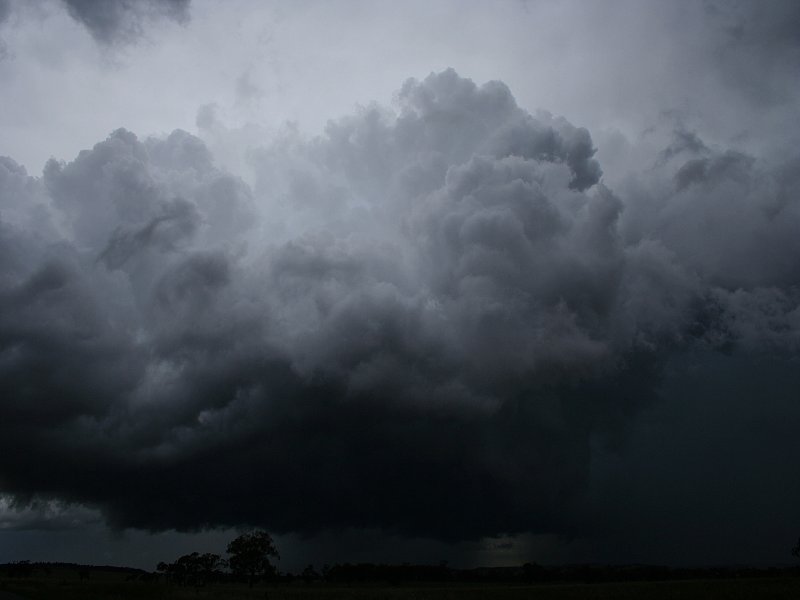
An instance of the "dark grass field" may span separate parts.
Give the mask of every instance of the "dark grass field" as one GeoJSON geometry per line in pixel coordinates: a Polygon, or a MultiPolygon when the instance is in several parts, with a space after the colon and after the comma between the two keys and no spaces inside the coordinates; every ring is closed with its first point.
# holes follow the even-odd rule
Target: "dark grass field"
{"type": "Polygon", "coordinates": [[[91,579],[81,581],[73,574],[65,573],[39,577],[0,580],[0,597],[4,600],[9,592],[32,600],[157,599],[209,599],[310,600],[407,599],[423,600],[490,599],[510,600],[523,599],[559,600],[584,599],[743,599],[766,598],[800,600],[800,578],[794,577],[610,583],[516,585],[493,584],[440,584],[385,586],[377,585],[292,584],[248,587],[236,584],[218,584],[200,588],[173,586],[162,582],[127,581],[122,574],[94,574],[91,579]]]}

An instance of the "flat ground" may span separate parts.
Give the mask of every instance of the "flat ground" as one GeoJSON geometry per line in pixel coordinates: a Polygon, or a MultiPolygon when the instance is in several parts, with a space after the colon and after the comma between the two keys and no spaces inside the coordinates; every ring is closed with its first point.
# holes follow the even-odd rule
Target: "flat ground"
{"type": "Polygon", "coordinates": [[[800,600],[800,578],[779,578],[696,580],[685,581],[584,584],[510,585],[458,584],[402,585],[398,586],[360,585],[295,584],[280,586],[256,586],[251,589],[246,586],[220,584],[197,589],[172,586],[162,583],[126,581],[120,577],[95,577],[90,581],[79,581],[76,577],[59,579],[52,577],[0,580],[0,599],[13,598],[8,592],[33,600],[122,600],[126,599],[183,600],[198,599],[217,600],[365,600],[372,599],[395,600],[472,600],[485,599],[516,600],[529,599],[533,600],[678,599],[684,600],[701,599],[751,600],[760,598],[800,600]]]}

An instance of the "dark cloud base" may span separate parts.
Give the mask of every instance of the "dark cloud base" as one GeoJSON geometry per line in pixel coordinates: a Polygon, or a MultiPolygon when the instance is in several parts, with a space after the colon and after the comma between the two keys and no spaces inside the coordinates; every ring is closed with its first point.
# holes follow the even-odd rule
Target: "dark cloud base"
{"type": "Polygon", "coordinates": [[[623,454],[642,414],[660,403],[665,365],[696,351],[735,356],[738,371],[756,357],[796,358],[800,320],[796,157],[774,166],[730,149],[712,148],[691,132],[680,131],[648,171],[614,192],[603,185],[590,133],[546,112],[533,116],[518,107],[507,87],[498,81],[479,86],[450,70],[403,84],[396,112],[374,106],[330,124],[323,135],[310,140],[290,133],[254,154],[255,186],[217,169],[203,142],[182,131],[144,141],[121,129],[69,163],[49,162],[41,178],[30,177],[12,159],[0,159],[0,488],[21,502],[43,496],[100,508],[112,525],[154,530],[257,525],[279,532],[313,533],[334,528],[371,528],[404,535],[457,540],[524,531],[578,536],[595,531],[592,483],[599,455],[623,454]]]}

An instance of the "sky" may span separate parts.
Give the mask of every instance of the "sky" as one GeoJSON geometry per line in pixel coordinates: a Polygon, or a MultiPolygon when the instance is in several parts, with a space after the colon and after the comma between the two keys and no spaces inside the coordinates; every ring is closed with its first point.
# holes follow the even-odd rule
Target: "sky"
{"type": "Polygon", "coordinates": [[[195,550],[220,552],[238,532],[262,527],[275,535],[284,571],[348,561],[438,563],[462,566],[541,563],[788,564],[800,529],[800,152],[800,5],[790,0],[411,1],[0,0],[0,562],[25,559],[147,567],[195,550]]]}

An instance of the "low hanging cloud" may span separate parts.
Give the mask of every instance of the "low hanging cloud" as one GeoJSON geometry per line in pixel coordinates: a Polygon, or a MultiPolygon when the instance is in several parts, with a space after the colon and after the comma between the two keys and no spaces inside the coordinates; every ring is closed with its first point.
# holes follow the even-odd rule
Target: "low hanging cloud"
{"type": "Polygon", "coordinates": [[[254,186],[218,169],[202,141],[184,132],[143,140],[121,129],[68,163],[49,162],[41,178],[31,177],[10,158],[0,161],[0,491],[19,498],[45,498],[97,507],[113,525],[158,530],[258,524],[277,532],[313,533],[335,527],[361,527],[452,540],[519,532],[579,534],[588,496],[593,447],[625,445],[626,432],[641,411],[657,401],[664,362],[689,349],[778,355],[796,352],[800,327],[797,157],[775,166],[682,132],[647,173],[633,174],[619,191],[605,188],[590,133],[548,113],[526,113],[500,81],[479,86],[449,70],[403,84],[396,111],[373,105],[329,124],[323,135],[309,139],[291,131],[253,153],[254,186]]]}

